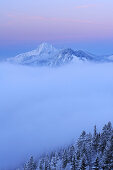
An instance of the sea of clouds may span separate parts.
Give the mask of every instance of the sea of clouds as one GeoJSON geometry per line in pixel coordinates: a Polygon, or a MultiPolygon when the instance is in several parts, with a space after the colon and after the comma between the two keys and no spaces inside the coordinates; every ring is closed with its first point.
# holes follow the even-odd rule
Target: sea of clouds
{"type": "Polygon", "coordinates": [[[37,156],[42,153],[49,150],[62,146],[69,143],[74,139],[76,140],[80,134],[82,130],[86,130],[87,132],[92,131],[94,125],[96,124],[99,130],[103,125],[109,121],[113,122],[113,64],[74,64],[57,68],[31,67],[7,64],[2,62],[0,65],[0,169],[12,170],[21,165],[31,154],[37,156]]]}

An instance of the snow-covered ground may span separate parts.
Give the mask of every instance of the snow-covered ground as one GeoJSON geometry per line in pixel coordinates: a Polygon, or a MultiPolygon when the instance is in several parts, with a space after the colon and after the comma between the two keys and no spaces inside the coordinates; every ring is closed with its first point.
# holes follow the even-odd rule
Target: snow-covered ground
{"type": "Polygon", "coordinates": [[[31,154],[36,155],[50,149],[69,143],[74,138],[78,138],[82,130],[90,131],[96,123],[98,130],[106,123],[110,120],[113,124],[113,64],[93,64],[89,63],[81,64],[74,64],[57,68],[36,68],[24,66],[7,64],[5,63],[0,64],[0,168],[13,169],[16,165],[17,167],[31,154]]]}

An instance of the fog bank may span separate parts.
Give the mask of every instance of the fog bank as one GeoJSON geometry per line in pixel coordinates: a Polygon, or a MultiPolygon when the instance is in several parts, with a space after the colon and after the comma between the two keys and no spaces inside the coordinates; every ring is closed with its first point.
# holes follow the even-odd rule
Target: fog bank
{"type": "Polygon", "coordinates": [[[0,169],[6,168],[7,169],[12,169],[20,164],[31,154],[37,155],[43,152],[49,148],[50,149],[60,146],[69,142],[74,138],[76,139],[80,134],[83,129],[90,131],[92,130],[94,125],[96,124],[99,130],[106,122],[111,121],[113,124],[113,64],[84,64],[74,65],[65,66],[57,68],[37,68],[22,66],[18,66],[2,63],[0,66],[0,169]]]}

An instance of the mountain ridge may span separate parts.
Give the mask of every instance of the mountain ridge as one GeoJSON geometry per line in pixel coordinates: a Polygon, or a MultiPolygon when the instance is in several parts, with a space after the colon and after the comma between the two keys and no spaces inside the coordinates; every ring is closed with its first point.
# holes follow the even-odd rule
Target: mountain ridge
{"type": "Polygon", "coordinates": [[[15,64],[27,65],[38,66],[57,66],[71,63],[75,62],[73,63],[94,62],[113,62],[113,55],[109,56],[104,56],[100,57],[96,55],[92,54],[89,53],[81,50],[74,50],[70,48],[60,49],[55,48],[52,44],[46,43],[42,43],[34,50],[20,54],[14,57],[9,58],[5,61],[15,64]]]}

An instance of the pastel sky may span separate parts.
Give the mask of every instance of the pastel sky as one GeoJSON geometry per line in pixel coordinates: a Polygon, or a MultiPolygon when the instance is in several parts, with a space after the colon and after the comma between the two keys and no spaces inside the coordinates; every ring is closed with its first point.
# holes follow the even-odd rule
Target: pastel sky
{"type": "Polygon", "coordinates": [[[37,47],[39,43],[43,42],[49,42],[54,44],[55,46],[62,47],[72,46],[74,48],[78,48],[88,50],[92,52],[103,54],[101,53],[113,53],[113,46],[112,48],[113,40],[113,0],[1,0],[0,3],[0,48],[1,54],[5,56],[9,53],[12,55],[19,52],[29,50],[37,47]]]}

